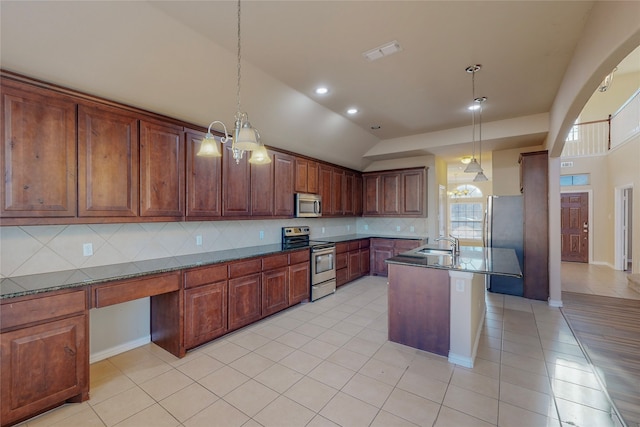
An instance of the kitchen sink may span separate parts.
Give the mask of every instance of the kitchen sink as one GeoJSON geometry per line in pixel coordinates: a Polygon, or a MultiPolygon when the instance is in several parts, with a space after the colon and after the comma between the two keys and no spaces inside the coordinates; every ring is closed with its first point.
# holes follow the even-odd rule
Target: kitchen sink
{"type": "Polygon", "coordinates": [[[420,248],[413,251],[412,252],[416,254],[427,255],[452,255],[452,250],[445,249],[429,248],[420,248]]]}

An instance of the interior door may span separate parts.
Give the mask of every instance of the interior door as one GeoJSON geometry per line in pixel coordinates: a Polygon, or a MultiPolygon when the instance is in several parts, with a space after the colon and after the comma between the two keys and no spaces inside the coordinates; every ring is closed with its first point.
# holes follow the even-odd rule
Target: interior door
{"type": "Polygon", "coordinates": [[[588,193],[561,193],[561,241],[562,243],[561,256],[562,261],[577,262],[588,263],[589,234],[589,219],[588,214],[589,208],[588,193]]]}

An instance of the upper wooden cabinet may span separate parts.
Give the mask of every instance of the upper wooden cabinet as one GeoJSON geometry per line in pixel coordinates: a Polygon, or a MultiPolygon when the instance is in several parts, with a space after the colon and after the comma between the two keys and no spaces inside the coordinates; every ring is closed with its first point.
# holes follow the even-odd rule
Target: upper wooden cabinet
{"type": "Polygon", "coordinates": [[[182,127],[143,120],[140,123],[140,216],[169,217],[179,217],[184,216],[184,175],[185,153],[182,127]]]}
{"type": "Polygon", "coordinates": [[[52,91],[2,78],[1,82],[2,110],[1,130],[3,137],[2,159],[3,179],[0,215],[4,217],[74,217],[76,212],[76,103],[72,99],[52,91]]]}
{"type": "Polygon", "coordinates": [[[332,180],[331,203],[331,210],[329,211],[325,209],[324,211],[329,212],[335,216],[344,214],[344,185],[345,173],[343,170],[336,168],[332,168],[332,180]]]}
{"type": "Polygon", "coordinates": [[[138,129],[138,120],[136,116],[110,107],[82,103],[78,107],[78,217],[134,217],[138,215],[138,187],[139,167],[138,152],[139,148],[138,129]]]}
{"type": "Polygon", "coordinates": [[[424,217],[426,210],[426,176],[424,168],[391,171],[363,173],[363,200],[364,204],[363,216],[415,217],[424,217]]]}
{"type": "MultiPolygon", "coordinates": [[[[222,214],[222,159],[219,157],[215,158],[209,157],[198,157],[197,154],[200,148],[201,142],[205,135],[205,133],[194,130],[186,129],[185,134],[187,158],[186,168],[186,181],[187,185],[186,194],[187,199],[186,208],[186,217],[220,217],[222,214]]],[[[222,148],[220,143],[216,141],[219,151],[222,152],[222,148]]]]}
{"type": "Polygon", "coordinates": [[[232,149],[230,145],[226,144],[224,148],[223,158],[223,189],[222,193],[223,199],[223,216],[249,216],[251,213],[251,202],[250,193],[251,179],[250,166],[246,154],[237,164],[233,157],[232,149]]]}
{"type": "MultiPolygon", "coordinates": [[[[271,163],[267,164],[250,164],[250,190],[251,194],[250,207],[250,212],[252,216],[272,216],[274,212],[274,169],[275,165],[274,152],[267,149],[267,153],[271,159],[271,163]]],[[[245,153],[248,158],[251,153],[245,153]]]]}
{"type": "Polygon", "coordinates": [[[270,164],[250,164],[251,184],[251,216],[292,216],[294,212],[293,180],[294,170],[294,160],[293,156],[271,150],[266,150],[272,161],[270,164]]]}
{"type": "Polygon", "coordinates": [[[312,160],[295,157],[295,177],[294,192],[318,194],[319,190],[319,167],[318,163],[312,160]]]}
{"type": "Polygon", "coordinates": [[[274,172],[274,216],[293,216],[294,212],[294,157],[284,153],[274,152],[273,160],[274,172]]]}
{"type": "Polygon", "coordinates": [[[331,216],[333,211],[332,197],[333,180],[332,167],[327,165],[321,164],[319,167],[319,193],[321,197],[322,201],[322,208],[323,216],[331,216]]]}

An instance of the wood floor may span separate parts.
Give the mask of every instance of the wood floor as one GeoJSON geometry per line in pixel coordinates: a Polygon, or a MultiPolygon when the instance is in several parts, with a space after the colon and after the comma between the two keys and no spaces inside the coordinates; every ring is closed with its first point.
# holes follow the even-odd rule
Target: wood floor
{"type": "Polygon", "coordinates": [[[564,306],[561,310],[590,359],[614,403],[628,426],[636,427],[640,425],[640,300],[636,300],[569,292],[563,292],[562,297],[564,306]]]}

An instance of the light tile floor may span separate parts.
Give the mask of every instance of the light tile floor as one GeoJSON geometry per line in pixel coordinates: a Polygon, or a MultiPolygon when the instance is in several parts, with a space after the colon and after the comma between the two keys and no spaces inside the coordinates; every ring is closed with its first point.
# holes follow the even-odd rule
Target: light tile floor
{"type": "Polygon", "coordinates": [[[336,293],[313,303],[299,305],[189,352],[185,358],[179,360],[152,343],[91,365],[91,400],[80,404],[69,404],[27,421],[23,426],[133,426],[137,427],[258,426],[376,426],[510,426],[599,427],[619,425],[590,365],[582,354],[560,311],[542,302],[495,294],[487,294],[487,315],[474,368],[469,369],[450,363],[444,358],[387,341],[387,294],[385,278],[365,277],[342,287],[336,293]]]}
{"type": "Polygon", "coordinates": [[[616,270],[604,265],[589,264],[581,263],[563,262],[561,265],[561,274],[562,290],[565,291],[590,294],[604,296],[631,299],[640,299],[640,292],[629,287],[627,277],[629,273],[627,272],[616,270]]]}

